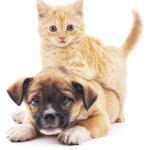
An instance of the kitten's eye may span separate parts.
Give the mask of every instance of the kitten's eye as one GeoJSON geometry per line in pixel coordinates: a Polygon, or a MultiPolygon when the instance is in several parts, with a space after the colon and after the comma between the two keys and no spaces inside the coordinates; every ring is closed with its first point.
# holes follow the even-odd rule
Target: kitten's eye
{"type": "Polygon", "coordinates": [[[65,96],[61,98],[60,101],[62,104],[67,104],[69,102],[69,98],[66,96],[65,96]]]}
{"type": "Polygon", "coordinates": [[[50,26],[49,29],[51,32],[56,32],[57,30],[56,26],[50,26]]]}
{"type": "Polygon", "coordinates": [[[40,103],[38,98],[33,98],[30,103],[30,104],[34,106],[38,106],[39,104],[40,103]]]}
{"type": "Polygon", "coordinates": [[[74,25],[68,25],[67,28],[68,31],[73,31],[74,29],[74,25]]]}

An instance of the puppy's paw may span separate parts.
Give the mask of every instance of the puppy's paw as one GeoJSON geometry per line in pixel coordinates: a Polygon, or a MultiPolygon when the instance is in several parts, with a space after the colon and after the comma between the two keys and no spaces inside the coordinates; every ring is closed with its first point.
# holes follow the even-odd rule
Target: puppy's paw
{"type": "Polygon", "coordinates": [[[58,137],[58,141],[68,145],[78,145],[85,141],[86,141],[91,139],[90,132],[85,128],[81,126],[76,126],[74,127],[69,129],[65,129],[67,130],[61,132],[58,137]]]}
{"type": "Polygon", "coordinates": [[[16,111],[18,112],[14,112],[12,115],[12,119],[19,124],[22,124],[24,120],[26,113],[26,111],[16,111]]]}
{"type": "Polygon", "coordinates": [[[21,124],[17,125],[13,127],[6,133],[7,135],[8,140],[12,141],[13,142],[22,142],[35,138],[37,135],[37,133],[33,125],[29,124],[21,124]]]}

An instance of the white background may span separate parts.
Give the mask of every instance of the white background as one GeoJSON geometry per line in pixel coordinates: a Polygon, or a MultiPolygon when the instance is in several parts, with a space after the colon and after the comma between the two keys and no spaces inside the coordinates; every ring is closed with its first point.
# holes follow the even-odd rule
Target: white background
{"type": "MultiPolygon", "coordinates": [[[[65,146],[57,142],[56,137],[44,137],[21,143],[11,143],[6,138],[5,132],[15,124],[11,119],[11,113],[15,111],[24,109],[24,105],[17,107],[8,96],[6,92],[8,86],[18,79],[25,76],[33,76],[41,70],[40,55],[40,42],[37,30],[37,23],[36,0],[0,0],[0,146],[7,149],[16,150],[21,149],[23,150],[32,148],[37,149],[45,149],[43,150],[52,149],[60,150],[67,149],[95,149],[107,150],[113,149],[118,150],[137,149],[150,150],[150,144],[149,142],[150,138],[150,75],[150,7],[149,0],[84,0],[84,7],[86,30],[91,35],[99,38],[105,45],[121,46],[129,33],[133,22],[133,18],[131,10],[136,10],[140,13],[143,23],[143,31],[140,40],[134,50],[128,58],[127,63],[127,70],[128,74],[127,81],[127,96],[125,106],[125,114],[126,122],[121,124],[113,124],[108,136],[89,141],[79,146],[65,146]]],[[[44,0],[52,5],[61,4],[65,4],[73,2],[73,0],[44,0]]]]}

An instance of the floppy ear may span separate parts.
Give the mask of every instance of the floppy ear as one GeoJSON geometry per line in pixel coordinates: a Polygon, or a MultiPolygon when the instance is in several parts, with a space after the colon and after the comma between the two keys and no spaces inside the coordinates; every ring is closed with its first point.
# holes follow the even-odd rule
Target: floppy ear
{"type": "Polygon", "coordinates": [[[38,13],[40,18],[46,18],[48,15],[49,8],[47,4],[46,4],[41,0],[37,0],[37,7],[38,13]]]}
{"type": "Polygon", "coordinates": [[[93,105],[96,100],[98,95],[97,94],[91,84],[87,82],[82,82],[78,81],[80,82],[73,81],[72,84],[73,86],[77,91],[79,94],[80,92],[82,96],[85,109],[88,111],[92,105],[93,105]]]}
{"type": "Polygon", "coordinates": [[[23,98],[30,82],[31,82],[32,78],[23,78],[19,80],[8,88],[7,92],[11,99],[19,106],[20,106],[23,100],[23,98]]]}
{"type": "Polygon", "coordinates": [[[80,16],[82,17],[83,15],[83,0],[77,0],[73,5],[73,10],[75,11],[75,15],[80,16]]]}

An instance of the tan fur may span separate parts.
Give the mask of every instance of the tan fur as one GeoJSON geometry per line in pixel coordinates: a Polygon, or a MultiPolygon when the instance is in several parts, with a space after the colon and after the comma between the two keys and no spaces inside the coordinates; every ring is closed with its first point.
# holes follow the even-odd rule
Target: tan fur
{"type": "Polygon", "coordinates": [[[100,41],[91,37],[87,36],[84,31],[83,13],[82,10],[83,4],[83,0],[79,0],[73,4],[65,6],[59,6],[55,7],[49,6],[40,0],[37,4],[39,15],[39,31],[41,39],[41,59],[43,68],[47,68],[51,66],[63,65],[66,66],[73,71],[79,73],[83,76],[87,76],[85,77],[90,78],[96,77],[101,82],[103,86],[114,90],[118,93],[120,101],[120,105],[121,109],[118,117],[120,121],[124,121],[123,112],[123,106],[125,98],[125,94],[126,86],[125,81],[126,73],[125,68],[126,58],[134,46],[138,39],[140,35],[141,31],[141,21],[139,16],[137,12],[133,12],[135,20],[133,27],[129,36],[126,41],[121,48],[116,48],[102,45],[100,41]],[[75,30],[71,32],[66,30],[67,24],[72,24],[75,26],[75,30]],[[54,25],[58,28],[56,32],[51,32],[47,29],[52,25],[54,25]],[[66,43],[62,44],[58,44],[60,40],[59,37],[64,35],[66,43]],[[43,16],[41,16],[41,11],[42,13],[43,16]]]}
{"type": "MultiPolygon", "coordinates": [[[[38,94],[38,96],[42,97],[42,93],[38,89],[40,88],[38,83],[42,83],[46,86],[55,82],[59,85],[59,90],[61,91],[70,97],[74,98],[73,87],[70,86],[72,82],[78,83],[79,84],[83,86],[84,90],[84,98],[90,99],[87,102],[87,103],[96,96],[97,96],[95,103],[91,106],[89,110],[86,110],[83,101],[82,97],[74,103],[72,104],[71,108],[70,108],[70,104],[66,105],[61,109],[71,109],[70,110],[71,114],[70,119],[70,124],[73,122],[77,122],[77,125],[79,125],[85,128],[89,131],[92,138],[95,138],[107,135],[109,131],[110,125],[112,123],[114,123],[118,116],[120,108],[119,101],[119,100],[115,91],[108,89],[102,87],[99,82],[98,82],[94,79],[90,79],[90,80],[82,77],[78,74],[73,74],[75,73],[70,72],[62,67],[58,67],[60,68],[50,68],[52,69],[45,70],[33,77],[31,83],[27,86],[26,84],[26,87],[31,87],[28,89],[26,89],[29,92],[22,91],[23,86],[25,80],[26,81],[28,80],[25,78],[20,80],[15,83],[8,89],[9,93],[13,96],[15,93],[14,91],[21,94],[25,92],[23,99],[27,107],[27,113],[25,118],[24,119],[23,124],[30,124],[34,125],[32,117],[33,116],[35,115],[37,111],[37,107],[32,107],[34,106],[29,105],[30,100],[38,94]],[[17,88],[15,87],[22,87],[22,88],[17,88]],[[89,94],[90,92],[90,96],[89,98],[89,94]],[[51,81],[51,83],[50,82],[46,81],[51,81]]],[[[19,98],[17,95],[16,99],[12,99],[15,101],[19,98]]],[[[48,89],[46,90],[50,90],[52,89],[48,89]]]]}

